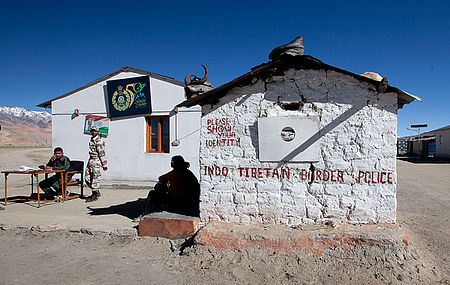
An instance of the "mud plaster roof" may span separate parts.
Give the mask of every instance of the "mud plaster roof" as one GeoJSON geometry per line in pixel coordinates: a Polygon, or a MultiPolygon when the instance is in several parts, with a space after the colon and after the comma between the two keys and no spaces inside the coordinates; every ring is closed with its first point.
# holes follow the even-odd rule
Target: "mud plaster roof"
{"type": "MultiPolygon", "coordinates": [[[[179,104],[178,107],[190,107],[196,105],[214,104],[218,102],[218,99],[226,95],[229,90],[235,87],[243,86],[252,84],[253,78],[267,78],[275,75],[284,75],[284,71],[291,68],[298,69],[316,69],[331,70],[351,76],[361,81],[373,84],[375,88],[378,86],[379,82],[375,80],[326,64],[315,58],[307,55],[295,56],[283,55],[273,61],[268,62],[252,68],[251,71],[233,80],[207,92],[191,98],[179,104]]],[[[422,102],[422,99],[392,86],[388,86],[386,92],[393,92],[398,94],[398,108],[402,108],[404,104],[408,104],[416,99],[422,102]]]]}
{"type": "Polygon", "coordinates": [[[152,78],[157,79],[171,83],[177,85],[184,87],[184,83],[176,80],[172,78],[157,74],[143,70],[131,67],[125,66],[127,67],[123,67],[116,71],[106,75],[83,86],[79,88],[67,93],[37,105],[39,107],[47,108],[51,108],[51,102],[68,96],[89,87],[106,80],[123,72],[133,72],[144,75],[148,75],[152,78]]]}

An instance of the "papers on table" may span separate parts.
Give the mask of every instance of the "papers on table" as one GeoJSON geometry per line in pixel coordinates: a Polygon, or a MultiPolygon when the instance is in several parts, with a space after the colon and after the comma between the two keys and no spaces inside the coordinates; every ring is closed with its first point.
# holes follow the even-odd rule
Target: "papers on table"
{"type": "Polygon", "coordinates": [[[20,166],[18,170],[21,171],[25,171],[23,172],[28,171],[34,171],[41,170],[43,169],[29,167],[25,166],[20,166]]]}

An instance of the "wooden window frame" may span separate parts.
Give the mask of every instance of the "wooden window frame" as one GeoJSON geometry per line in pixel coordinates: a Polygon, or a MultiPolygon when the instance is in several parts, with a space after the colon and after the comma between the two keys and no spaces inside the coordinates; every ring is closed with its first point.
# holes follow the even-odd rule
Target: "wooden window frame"
{"type": "Polygon", "coordinates": [[[166,150],[162,149],[162,141],[163,137],[162,128],[163,121],[166,120],[168,121],[168,130],[169,142],[170,140],[170,118],[167,114],[167,116],[150,116],[146,117],[146,123],[147,127],[146,132],[146,152],[149,153],[170,153],[170,142],[168,145],[168,149],[166,150]],[[157,120],[158,122],[158,130],[153,134],[157,134],[157,149],[152,149],[151,141],[152,135],[152,121],[154,121],[157,120]]]}

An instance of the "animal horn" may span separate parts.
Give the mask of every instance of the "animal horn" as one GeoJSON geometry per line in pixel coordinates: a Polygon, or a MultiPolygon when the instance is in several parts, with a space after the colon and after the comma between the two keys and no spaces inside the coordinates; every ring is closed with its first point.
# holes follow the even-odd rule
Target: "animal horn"
{"type": "Polygon", "coordinates": [[[208,71],[206,67],[202,64],[203,67],[205,71],[205,75],[204,76],[199,82],[199,84],[201,84],[205,82],[206,82],[206,81],[208,77],[208,71]]]}
{"type": "Polygon", "coordinates": [[[186,76],[184,81],[186,86],[190,84],[189,83],[188,81],[190,77],[195,76],[194,74],[190,74],[186,76]]]}

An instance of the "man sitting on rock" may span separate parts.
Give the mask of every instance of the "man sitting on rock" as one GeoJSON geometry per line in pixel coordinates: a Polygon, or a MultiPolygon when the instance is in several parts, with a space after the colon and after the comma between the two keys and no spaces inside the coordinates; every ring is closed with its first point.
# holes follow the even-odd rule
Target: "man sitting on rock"
{"type": "MultiPolygon", "coordinates": [[[[54,196],[63,194],[62,193],[61,173],[57,173],[56,174],[40,182],[39,186],[44,192],[47,200],[52,200],[56,198],[54,196]]],[[[64,155],[62,147],[55,147],[53,155],[45,166],[41,165],[39,168],[47,170],[68,170],[70,167],[70,161],[68,157],[64,155]]]]}
{"type": "Polygon", "coordinates": [[[200,186],[198,181],[194,174],[188,169],[190,164],[184,160],[182,156],[177,155],[177,156],[172,157],[171,164],[173,170],[159,177],[158,182],[155,186],[154,189],[149,192],[144,210],[141,216],[134,221],[139,221],[144,216],[150,213],[155,212],[166,211],[191,216],[199,216],[199,206],[200,186]]]}

